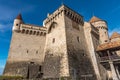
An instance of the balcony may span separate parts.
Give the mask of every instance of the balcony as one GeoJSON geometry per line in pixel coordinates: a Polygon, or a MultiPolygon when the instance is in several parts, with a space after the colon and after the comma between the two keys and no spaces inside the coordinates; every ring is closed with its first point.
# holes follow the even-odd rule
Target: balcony
{"type": "Polygon", "coordinates": [[[105,62],[114,61],[112,62],[120,61],[120,56],[114,55],[111,56],[99,57],[100,62],[105,62]]]}

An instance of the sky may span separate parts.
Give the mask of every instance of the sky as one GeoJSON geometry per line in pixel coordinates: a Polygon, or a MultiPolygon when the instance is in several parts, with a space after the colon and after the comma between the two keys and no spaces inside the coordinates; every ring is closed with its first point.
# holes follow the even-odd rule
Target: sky
{"type": "Polygon", "coordinates": [[[12,30],[13,22],[16,17],[19,13],[21,13],[24,21],[26,23],[38,25],[42,26],[43,23],[42,23],[45,18],[47,17],[47,13],[51,13],[50,14],[56,10],[57,8],[61,6],[61,4],[65,4],[66,5],[83,16],[85,21],[89,21],[92,16],[97,16],[97,17],[106,21],[107,21],[110,35],[114,32],[116,32],[120,33],[120,0],[0,0],[0,74],[2,74],[4,68],[8,55],[11,38],[12,34],[12,30]]]}

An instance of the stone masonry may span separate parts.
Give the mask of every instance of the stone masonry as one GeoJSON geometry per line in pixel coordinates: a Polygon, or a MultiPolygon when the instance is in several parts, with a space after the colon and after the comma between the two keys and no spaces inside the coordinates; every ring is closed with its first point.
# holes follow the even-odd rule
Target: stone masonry
{"type": "Polygon", "coordinates": [[[21,15],[19,14],[14,21],[13,27],[13,31],[12,36],[8,59],[5,67],[3,75],[10,76],[21,76],[27,79],[37,79],[54,80],[86,80],[107,80],[107,73],[105,69],[100,63],[98,59],[97,60],[98,56],[96,53],[96,49],[99,44],[106,43],[109,41],[108,38],[107,25],[105,21],[98,19],[96,19],[100,22],[95,22],[95,20],[93,24],[93,19],[89,22],[84,22],[83,16],[82,16],[76,12],[65,5],[61,5],[56,11],[51,14],[48,14],[47,18],[43,21],[43,26],[38,26],[27,24],[25,24],[23,20],[21,15]],[[101,32],[103,36],[100,35],[101,32]],[[102,24],[102,28],[101,30],[101,26],[102,24]]]}

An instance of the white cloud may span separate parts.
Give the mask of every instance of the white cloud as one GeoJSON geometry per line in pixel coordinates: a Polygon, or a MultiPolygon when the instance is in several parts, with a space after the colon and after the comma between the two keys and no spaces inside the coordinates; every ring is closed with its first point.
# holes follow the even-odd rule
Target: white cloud
{"type": "Polygon", "coordinates": [[[115,32],[120,33],[120,27],[117,27],[112,30],[109,30],[109,34],[110,36],[115,32]]]}
{"type": "Polygon", "coordinates": [[[2,75],[5,65],[6,60],[0,60],[0,75],[2,75]]]}
{"type": "Polygon", "coordinates": [[[31,5],[24,6],[20,7],[18,6],[16,7],[12,6],[12,7],[9,5],[0,5],[0,11],[1,9],[0,16],[0,21],[10,21],[14,19],[15,18],[17,14],[22,13],[28,13],[32,11],[34,11],[37,6],[31,5]]]}
{"type": "Polygon", "coordinates": [[[2,75],[4,68],[0,68],[0,75],[2,75]]]}
{"type": "Polygon", "coordinates": [[[11,29],[12,27],[12,23],[8,24],[0,24],[0,32],[3,33],[11,29]]]}

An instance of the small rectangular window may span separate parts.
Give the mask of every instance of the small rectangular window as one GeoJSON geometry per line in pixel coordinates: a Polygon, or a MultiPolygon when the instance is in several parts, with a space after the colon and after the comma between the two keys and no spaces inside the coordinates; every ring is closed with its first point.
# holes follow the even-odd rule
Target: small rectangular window
{"type": "Polygon", "coordinates": [[[29,52],[27,49],[27,54],[29,52]]]}
{"type": "Polygon", "coordinates": [[[78,43],[80,41],[78,36],[77,39],[78,43]]]}
{"type": "Polygon", "coordinates": [[[55,43],[55,39],[54,37],[52,42],[55,43]]]}

